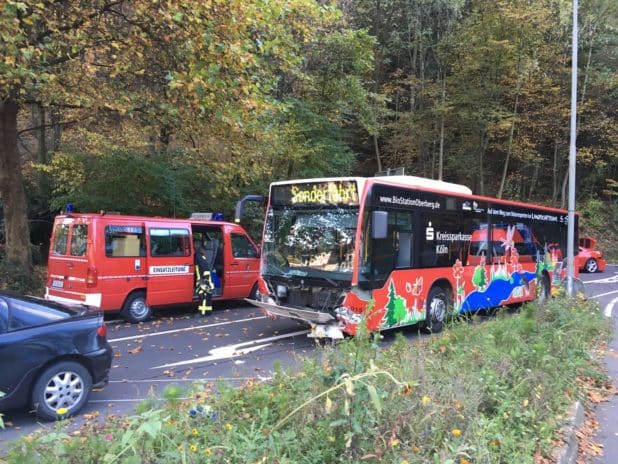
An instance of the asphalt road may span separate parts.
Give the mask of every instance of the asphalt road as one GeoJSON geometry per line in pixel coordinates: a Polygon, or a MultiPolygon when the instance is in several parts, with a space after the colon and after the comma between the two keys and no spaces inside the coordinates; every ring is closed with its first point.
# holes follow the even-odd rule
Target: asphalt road
{"type": "MultiPolygon", "coordinates": [[[[113,319],[108,320],[108,338],[115,351],[109,385],[100,391],[92,392],[88,403],[79,416],[65,426],[74,430],[86,421],[103,422],[108,416],[130,414],[139,402],[152,397],[159,397],[164,390],[171,385],[187,386],[196,381],[211,383],[224,380],[235,386],[250,379],[266,381],[271,378],[274,365],[278,363],[285,368],[299,365],[299,357],[313,354],[316,343],[307,337],[307,327],[294,321],[282,319],[272,320],[266,317],[256,308],[238,302],[215,305],[215,310],[205,316],[189,308],[160,311],[154,320],[146,324],[132,325],[113,319]]],[[[618,319],[618,266],[609,266],[604,273],[580,276],[586,283],[586,295],[597,299],[604,311],[610,308],[613,300],[614,306],[611,318],[618,319]]],[[[11,440],[40,429],[53,429],[55,424],[37,423],[34,415],[21,411],[11,411],[4,414],[6,429],[0,431],[0,456],[11,440]]],[[[618,456],[618,403],[603,404],[599,411],[602,427],[597,440],[605,446],[606,456],[618,456]]],[[[614,379],[618,379],[618,358],[608,355],[608,363],[614,379]]],[[[408,330],[405,335],[412,339],[418,336],[416,330],[408,330]]],[[[617,460],[596,460],[594,464],[616,462],[617,460]]],[[[613,341],[614,356],[618,351],[618,341],[613,341]]],[[[394,338],[394,333],[387,333],[384,341],[394,338]]]]}

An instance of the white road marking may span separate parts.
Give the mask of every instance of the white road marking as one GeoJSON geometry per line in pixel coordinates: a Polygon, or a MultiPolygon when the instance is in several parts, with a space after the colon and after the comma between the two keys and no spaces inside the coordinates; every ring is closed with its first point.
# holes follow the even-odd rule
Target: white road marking
{"type": "Polygon", "coordinates": [[[591,298],[597,298],[613,294],[618,293],[618,290],[615,290],[601,294],[596,295],[596,294],[591,296],[591,298]]]}
{"type": "MultiPolygon", "coordinates": [[[[154,398],[150,397],[148,398],[123,399],[117,399],[95,400],[89,400],[88,403],[127,403],[131,402],[154,401],[166,401],[162,398],[154,398]]],[[[185,400],[190,399],[187,397],[180,397],[179,400],[185,400]]]]}
{"type": "MultiPolygon", "coordinates": [[[[256,376],[254,377],[248,377],[216,378],[179,379],[144,380],[140,380],[125,382],[128,383],[137,383],[174,382],[189,381],[198,382],[200,381],[205,382],[209,382],[221,380],[228,381],[240,381],[257,380],[261,382],[266,382],[272,380],[272,376],[256,376]]],[[[89,399],[87,403],[100,404],[129,403],[133,402],[152,401],[165,401],[164,398],[156,398],[150,397],[148,398],[116,399],[89,399]]],[[[123,381],[111,381],[108,383],[126,383],[123,381]]],[[[190,399],[189,397],[183,397],[179,400],[185,400],[190,399]]]]}
{"type": "Polygon", "coordinates": [[[242,343],[215,348],[209,351],[210,355],[206,356],[153,367],[150,369],[159,369],[204,362],[225,359],[240,356],[263,348],[271,345],[271,342],[285,338],[290,338],[295,336],[309,333],[309,330],[296,331],[297,332],[244,342],[242,343]]]}
{"type": "Polygon", "coordinates": [[[584,281],[584,284],[595,283],[618,283],[618,275],[614,275],[614,276],[602,278],[603,279],[598,279],[594,280],[584,281]]]}
{"type": "Polygon", "coordinates": [[[116,380],[110,380],[108,384],[119,384],[142,383],[163,383],[186,382],[205,382],[228,381],[228,382],[235,381],[245,381],[257,379],[261,381],[269,380],[273,377],[255,376],[253,377],[217,377],[195,378],[177,378],[155,379],[129,380],[130,379],[116,380]]]}
{"type": "Polygon", "coordinates": [[[268,318],[265,316],[260,316],[260,317],[241,319],[230,321],[188,327],[180,329],[174,329],[165,331],[149,333],[145,334],[132,336],[113,339],[108,339],[108,343],[115,343],[125,341],[145,338],[150,337],[170,334],[195,330],[205,328],[217,327],[227,325],[245,322],[268,318]]]}
{"type": "Polygon", "coordinates": [[[606,317],[611,318],[612,316],[612,311],[615,304],[618,303],[618,298],[614,298],[604,309],[604,313],[606,317]]]}

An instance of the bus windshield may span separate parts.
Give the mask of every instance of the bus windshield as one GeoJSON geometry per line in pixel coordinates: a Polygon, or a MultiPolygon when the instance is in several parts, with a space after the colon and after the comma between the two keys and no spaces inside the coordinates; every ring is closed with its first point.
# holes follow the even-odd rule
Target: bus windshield
{"type": "Polygon", "coordinates": [[[316,208],[283,207],[271,207],[268,212],[264,235],[262,259],[262,274],[268,276],[322,278],[338,281],[350,281],[352,274],[352,260],[358,216],[358,207],[340,207],[332,206],[316,208]]]}

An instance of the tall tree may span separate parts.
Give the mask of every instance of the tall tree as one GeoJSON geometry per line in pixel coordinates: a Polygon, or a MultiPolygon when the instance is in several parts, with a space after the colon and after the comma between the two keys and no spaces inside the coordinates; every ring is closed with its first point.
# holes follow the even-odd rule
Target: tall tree
{"type": "Polygon", "coordinates": [[[7,258],[27,273],[31,266],[27,208],[17,148],[17,115],[26,104],[51,105],[76,113],[81,121],[96,121],[97,126],[131,117],[154,129],[160,147],[166,148],[176,138],[191,138],[197,153],[212,141],[213,136],[243,140],[260,137],[260,117],[273,108],[272,95],[280,73],[300,64],[299,45],[319,29],[312,24],[328,23],[336,16],[333,11],[311,0],[243,1],[212,2],[208,1],[90,0],[75,2],[6,0],[0,7],[0,26],[3,58],[0,63],[0,179],[5,221],[7,258]]]}

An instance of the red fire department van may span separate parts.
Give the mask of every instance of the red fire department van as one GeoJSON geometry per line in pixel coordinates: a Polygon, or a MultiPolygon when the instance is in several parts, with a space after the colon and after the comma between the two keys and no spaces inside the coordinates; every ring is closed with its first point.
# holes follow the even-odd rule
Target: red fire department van
{"type": "Polygon", "coordinates": [[[194,243],[202,243],[213,251],[214,282],[213,301],[252,297],[256,291],[259,268],[259,250],[241,225],[227,222],[201,219],[205,215],[192,215],[191,219],[156,218],[110,214],[70,214],[58,215],[54,222],[49,253],[46,298],[60,302],[80,303],[107,311],[119,311],[126,320],[134,323],[144,321],[151,317],[153,307],[196,302],[195,287],[194,243]]]}

